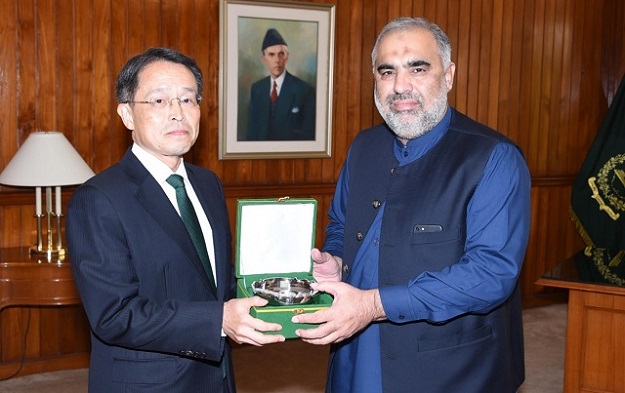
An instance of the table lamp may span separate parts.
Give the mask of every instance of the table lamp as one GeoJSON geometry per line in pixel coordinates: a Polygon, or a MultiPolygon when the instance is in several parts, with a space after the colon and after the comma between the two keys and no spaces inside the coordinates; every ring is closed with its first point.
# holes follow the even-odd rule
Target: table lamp
{"type": "Polygon", "coordinates": [[[0,175],[0,184],[25,187],[35,187],[35,216],[37,224],[37,244],[30,248],[30,255],[47,256],[48,260],[54,257],[63,260],[66,253],[62,245],[61,234],[61,186],[81,184],[95,174],[62,133],[57,131],[32,132],[0,175]],[[42,235],[42,220],[45,216],[47,220],[47,245],[44,249],[42,235]],[[56,217],[56,225],[57,241],[53,245],[52,218],[56,217]],[[45,188],[45,211],[42,210],[42,188],[45,188]],[[53,200],[52,191],[55,187],[55,209],[53,210],[53,200]]]}

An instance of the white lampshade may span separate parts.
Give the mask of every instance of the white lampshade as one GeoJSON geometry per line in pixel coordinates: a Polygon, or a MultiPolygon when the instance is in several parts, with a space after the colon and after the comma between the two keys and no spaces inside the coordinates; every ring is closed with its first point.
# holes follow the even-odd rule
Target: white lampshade
{"type": "Polygon", "coordinates": [[[92,177],[94,173],[62,133],[57,131],[32,132],[0,175],[0,184],[15,186],[43,187],[56,186],[62,186],[80,184],[92,177]]]}

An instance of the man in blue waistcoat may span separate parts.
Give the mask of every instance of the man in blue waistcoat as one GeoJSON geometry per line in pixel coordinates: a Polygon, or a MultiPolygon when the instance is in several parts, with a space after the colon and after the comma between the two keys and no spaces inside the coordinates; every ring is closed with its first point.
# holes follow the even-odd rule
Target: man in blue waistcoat
{"type": "Polygon", "coordinates": [[[316,97],[315,88],[310,84],[287,71],[286,67],[289,55],[287,44],[281,34],[275,28],[269,28],[266,33],[262,43],[262,61],[270,75],[259,80],[252,85],[248,110],[248,123],[246,140],[251,141],[286,140],[315,140],[316,97]]]}
{"type": "Polygon", "coordinates": [[[320,323],[319,328],[297,331],[302,340],[317,345],[332,344],[327,385],[328,392],[514,393],[524,381],[524,355],[520,290],[518,280],[526,250],[530,224],[530,175],[521,151],[511,140],[449,107],[446,96],[452,87],[455,67],[451,60],[451,43],[441,28],[423,19],[401,18],[388,23],[377,38],[372,54],[376,106],[386,123],[362,131],[352,144],[338,182],[329,213],[330,220],[322,250],[312,249],[317,289],[335,296],[331,308],[293,318],[294,323],[320,323]]]}

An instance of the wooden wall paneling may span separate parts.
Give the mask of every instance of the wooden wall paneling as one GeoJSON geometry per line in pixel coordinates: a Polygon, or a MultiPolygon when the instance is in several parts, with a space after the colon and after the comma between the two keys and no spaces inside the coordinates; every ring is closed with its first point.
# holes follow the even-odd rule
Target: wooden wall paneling
{"type": "Polygon", "coordinates": [[[157,29],[159,24],[158,21],[150,17],[144,9],[144,1],[125,0],[127,7],[127,18],[126,23],[123,27],[126,31],[127,42],[121,43],[126,48],[126,52],[119,65],[117,73],[129,58],[143,51],[148,45],[145,39],[145,30],[149,28],[153,31],[157,29]]]}
{"type": "Polygon", "coordinates": [[[532,203],[531,226],[529,245],[527,250],[523,267],[520,278],[522,293],[538,292],[534,284],[537,277],[549,269],[545,269],[546,262],[544,259],[545,248],[544,250],[545,233],[548,229],[547,223],[548,219],[544,214],[542,206],[540,202],[545,198],[543,190],[534,188],[532,191],[532,203]]]}
{"type": "MultiPolygon", "coordinates": [[[[625,51],[621,50],[620,52],[614,53],[613,48],[607,47],[605,50],[605,56],[609,59],[610,63],[609,69],[612,76],[610,79],[613,82],[609,84],[607,90],[611,92],[608,97],[610,103],[621,81],[625,75],[625,51]]],[[[625,5],[623,2],[613,1],[614,6],[614,10],[611,15],[613,16],[612,23],[614,27],[614,33],[608,32],[606,34],[608,42],[610,37],[615,41],[614,46],[620,48],[625,47],[625,29],[623,21],[625,18],[625,5]]]]}
{"type": "Polygon", "coordinates": [[[1,211],[1,227],[0,246],[5,247],[10,247],[22,244],[34,245],[36,237],[35,232],[35,223],[34,214],[35,210],[34,203],[34,191],[26,193],[21,193],[32,205],[26,204],[22,205],[21,203],[17,205],[0,207],[1,211]]]}
{"type": "MultiPolygon", "coordinates": [[[[4,131],[0,143],[0,168],[4,168],[8,163],[12,157],[15,148],[18,144],[17,121],[17,99],[15,86],[17,82],[17,66],[18,62],[16,49],[18,40],[17,34],[17,6],[16,1],[7,1],[0,15],[0,50],[0,70],[2,70],[2,76],[0,79],[0,112],[0,129],[4,131]]],[[[0,215],[0,221],[3,219],[0,215]]]]}
{"type": "Polygon", "coordinates": [[[435,20],[440,27],[446,32],[451,43],[452,50],[451,57],[451,61],[455,63],[455,74],[451,91],[448,94],[449,105],[453,107],[457,108],[458,79],[458,57],[457,46],[460,39],[459,36],[459,29],[461,16],[460,15],[460,7],[457,1],[451,0],[447,2],[448,6],[446,8],[447,15],[445,15],[445,22],[443,25],[442,20],[443,16],[438,11],[435,20]]]}
{"type": "MultiPolygon", "coordinates": [[[[18,64],[16,47],[18,42],[17,31],[17,20],[16,16],[18,10],[16,1],[11,1],[6,3],[0,15],[0,49],[0,103],[0,128],[2,136],[0,140],[0,170],[4,169],[13,156],[16,147],[19,143],[18,122],[17,123],[18,101],[16,85],[18,72],[17,64],[18,64]]],[[[19,241],[19,231],[15,231],[15,222],[11,218],[10,207],[0,204],[0,247],[10,241],[19,241]],[[5,238],[4,233],[8,233],[9,239],[5,238]]]]}
{"type": "MultiPolygon", "coordinates": [[[[111,37],[110,58],[109,60],[114,77],[115,79],[125,62],[129,58],[128,48],[128,44],[132,35],[129,29],[130,24],[129,15],[130,3],[126,0],[110,0],[110,6],[113,11],[111,12],[110,31],[111,37]]],[[[112,105],[111,109],[115,109],[117,101],[115,96],[114,85],[114,78],[111,82],[113,90],[111,99],[112,105]]],[[[120,137],[115,140],[122,140],[120,137]]]]}
{"type": "Polygon", "coordinates": [[[11,244],[15,244],[23,240],[22,238],[21,227],[19,223],[21,219],[20,211],[21,213],[20,206],[0,206],[0,228],[2,236],[0,236],[0,247],[6,247],[11,244]]]}
{"type": "Polygon", "coordinates": [[[432,11],[428,11],[427,8],[424,14],[429,19],[436,20],[436,23],[442,26],[446,26],[448,23],[448,19],[451,14],[451,8],[453,7],[457,8],[457,2],[446,0],[447,1],[431,2],[426,3],[432,11]]]}
{"type": "MultiPolygon", "coordinates": [[[[398,17],[403,14],[402,13],[402,5],[400,1],[394,0],[387,0],[389,1],[380,2],[380,3],[385,5],[385,7],[388,12],[390,17],[388,18],[390,19],[398,17]]],[[[409,2],[404,2],[404,8],[409,7],[411,8],[409,2]]]]}
{"type": "Polygon", "coordinates": [[[604,38],[602,41],[604,44],[604,49],[603,56],[606,60],[607,66],[607,81],[605,90],[608,92],[608,102],[612,102],[613,97],[621,81],[625,75],[625,50],[614,51],[614,48],[621,48],[625,47],[625,23],[622,22],[625,20],[625,3],[617,0],[613,0],[609,2],[611,7],[606,7],[605,14],[610,16],[605,19],[610,20],[611,29],[604,32],[604,38]]]}
{"type": "Polygon", "coordinates": [[[478,105],[482,99],[488,99],[480,96],[480,84],[485,82],[479,77],[482,71],[481,56],[482,37],[481,34],[481,22],[482,14],[480,1],[472,1],[467,9],[469,18],[467,18],[468,40],[466,50],[468,50],[468,62],[464,71],[467,75],[466,94],[467,99],[466,104],[465,114],[474,119],[479,121],[478,105]]]}
{"type": "MultiPolygon", "coordinates": [[[[385,2],[376,2],[377,7],[356,7],[352,14],[351,25],[352,32],[349,43],[350,51],[350,58],[353,66],[349,67],[350,89],[346,91],[360,99],[354,100],[352,105],[348,108],[348,137],[343,148],[348,148],[359,131],[374,124],[375,115],[377,111],[374,101],[374,84],[373,67],[371,54],[377,37],[382,27],[381,18],[386,20],[401,14],[391,15],[386,8],[383,12],[381,9],[385,2]],[[353,59],[361,59],[357,68],[353,59]]],[[[346,155],[338,159],[343,163],[346,155]]],[[[393,3],[389,2],[389,9],[393,3]]]]}
{"type": "Polygon", "coordinates": [[[192,48],[196,60],[203,71],[204,82],[203,103],[201,123],[201,128],[197,153],[192,151],[194,158],[200,158],[197,162],[214,170],[219,176],[223,176],[222,181],[226,182],[225,166],[223,162],[218,160],[219,131],[217,127],[220,104],[218,100],[219,78],[219,42],[220,32],[218,3],[195,0],[192,15],[200,21],[194,25],[193,31],[188,31],[192,36],[186,38],[190,49],[192,48]]]}
{"type": "Polygon", "coordinates": [[[565,60],[564,58],[565,48],[563,41],[566,12],[566,5],[562,1],[554,3],[548,7],[549,18],[552,22],[550,27],[552,37],[550,45],[553,60],[551,72],[552,76],[552,82],[547,111],[548,112],[546,124],[548,128],[544,130],[548,135],[548,172],[562,174],[567,173],[566,162],[565,158],[566,154],[559,146],[566,145],[567,136],[566,127],[562,127],[560,121],[563,108],[561,104],[563,101],[560,94],[564,76],[565,60]]]}
{"type": "Polygon", "coordinates": [[[498,33],[493,35],[491,42],[493,47],[498,47],[499,55],[498,65],[496,65],[499,75],[497,85],[497,90],[491,89],[489,95],[498,102],[496,110],[490,106],[492,114],[489,118],[489,122],[496,125],[496,129],[505,134],[512,139],[516,141],[516,135],[511,134],[509,124],[511,107],[510,102],[511,98],[512,80],[513,82],[511,61],[513,24],[512,4],[509,2],[502,2],[500,7],[495,7],[497,15],[492,19],[500,20],[499,27],[495,29],[498,33]]]}
{"type": "Polygon", "coordinates": [[[552,94],[555,74],[553,74],[554,69],[553,36],[553,29],[554,25],[552,9],[555,2],[544,2],[537,11],[542,19],[542,37],[538,36],[536,37],[542,45],[539,49],[542,57],[540,66],[541,74],[539,90],[536,95],[537,100],[534,108],[537,110],[536,115],[536,129],[532,134],[534,137],[534,150],[536,153],[536,170],[540,173],[549,173],[550,167],[551,140],[550,135],[552,135],[550,125],[551,109],[551,101],[554,97],[552,94]]]}
{"type": "Polygon", "coordinates": [[[580,132],[580,135],[593,136],[587,139],[588,145],[583,148],[579,163],[580,166],[599,126],[601,120],[607,108],[607,104],[603,95],[599,93],[601,84],[601,80],[598,73],[593,70],[599,66],[600,52],[600,45],[596,45],[601,36],[596,35],[597,30],[593,27],[599,25],[591,22],[596,15],[594,9],[604,4],[590,4],[582,1],[584,8],[578,9],[579,15],[578,25],[585,35],[580,38],[578,50],[579,50],[579,60],[581,64],[579,71],[580,99],[580,105],[579,116],[577,126],[586,132],[580,132]]]}
{"type": "Polygon", "coordinates": [[[44,0],[36,2],[35,15],[36,44],[35,55],[37,60],[35,72],[37,76],[35,80],[36,86],[35,102],[36,108],[36,131],[54,130],[56,125],[56,112],[55,107],[56,93],[55,89],[57,82],[55,70],[56,70],[55,58],[56,48],[55,42],[56,38],[56,31],[54,23],[55,17],[55,11],[53,0],[44,0]]]}
{"type": "Polygon", "coordinates": [[[11,246],[16,246],[26,244],[33,247],[37,242],[35,210],[34,203],[34,190],[31,188],[27,188],[28,198],[32,204],[28,204],[17,207],[16,215],[17,213],[19,215],[17,219],[12,221],[14,229],[12,231],[17,242],[8,243],[11,246]]]}
{"type": "Polygon", "coordinates": [[[570,200],[570,188],[559,185],[544,189],[547,196],[546,210],[542,213],[547,217],[545,224],[545,234],[546,240],[542,247],[544,248],[544,258],[543,256],[544,265],[540,267],[540,270],[536,271],[534,277],[538,277],[551,268],[552,263],[561,261],[569,257],[563,252],[565,241],[564,234],[566,225],[553,225],[556,223],[566,223],[568,219],[568,203],[570,200]]]}
{"type": "Polygon", "coordinates": [[[92,55],[94,46],[91,28],[93,21],[92,1],[78,1],[74,3],[73,16],[73,36],[81,38],[73,40],[74,63],[73,67],[74,89],[74,126],[72,142],[74,146],[94,172],[98,173],[106,167],[108,164],[99,160],[101,147],[94,142],[96,136],[94,132],[93,90],[99,88],[100,81],[93,81],[92,77],[93,67],[92,55]]]}
{"type": "Polygon", "coordinates": [[[111,0],[110,27],[110,46],[108,49],[108,62],[110,69],[110,80],[106,82],[109,87],[109,106],[110,118],[108,126],[109,127],[111,151],[111,160],[115,161],[122,157],[131,144],[131,138],[130,133],[124,126],[116,111],[117,107],[116,88],[115,84],[117,76],[119,72],[129,57],[129,42],[135,30],[134,21],[129,20],[129,12],[130,6],[127,0],[111,0]],[[129,31],[129,26],[133,26],[132,31],[129,31]]]}
{"type": "Polygon", "coordinates": [[[484,60],[489,63],[489,85],[485,95],[488,99],[484,109],[486,113],[484,119],[486,124],[495,129],[505,134],[506,131],[501,129],[497,122],[499,112],[499,94],[502,75],[502,57],[503,47],[501,39],[504,27],[503,20],[504,2],[495,2],[489,5],[491,14],[489,31],[485,31],[485,41],[489,44],[489,56],[484,60]]]}
{"type": "Polygon", "coordinates": [[[131,29],[137,29],[142,30],[144,40],[143,45],[139,50],[139,53],[150,47],[162,45],[163,41],[162,28],[162,22],[161,5],[162,1],[158,0],[147,0],[143,2],[143,15],[142,19],[144,24],[135,24],[131,29]]]}
{"type": "Polygon", "coordinates": [[[540,175],[545,173],[541,169],[545,168],[544,161],[541,155],[541,142],[540,117],[542,100],[543,72],[542,68],[545,64],[543,60],[544,55],[544,32],[545,28],[544,11],[544,2],[538,0],[535,4],[531,26],[533,26],[531,38],[531,56],[527,59],[530,66],[528,78],[530,87],[529,96],[529,106],[525,109],[529,112],[527,128],[528,136],[528,157],[530,161],[530,167],[534,175],[540,175]]]}
{"type": "MultiPolygon", "coordinates": [[[[437,18],[437,12],[441,4],[447,3],[450,0],[446,0],[437,2],[433,2],[426,0],[419,0],[417,1],[413,1],[413,5],[412,14],[406,16],[411,16],[422,17],[427,19],[435,23],[439,24],[444,25],[444,21],[437,18]]],[[[440,17],[445,17],[442,15],[438,15],[440,17]]]]}
{"type": "Polygon", "coordinates": [[[497,124],[489,124],[489,109],[491,100],[496,103],[495,97],[488,96],[491,87],[495,82],[498,74],[492,67],[491,60],[498,61],[493,55],[491,43],[491,38],[493,35],[493,10],[489,0],[487,1],[473,1],[475,11],[479,13],[480,17],[472,18],[472,22],[476,31],[476,38],[479,42],[477,53],[477,68],[479,72],[475,102],[476,108],[473,117],[480,122],[495,128],[497,124]]]}
{"type": "Polygon", "coordinates": [[[577,168],[570,158],[570,151],[574,147],[577,133],[570,132],[568,125],[570,122],[571,112],[573,108],[572,102],[571,91],[573,72],[573,29],[569,27],[572,25],[574,18],[574,6],[567,1],[559,8],[562,15],[562,31],[559,36],[562,55],[562,66],[560,78],[560,89],[558,93],[558,109],[559,111],[558,126],[560,130],[559,134],[560,138],[555,142],[555,147],[558,151],[558,157],[560,158],[562,167],[560,173],[567,174],[572,174],[577,172],[577,168]]]}
{"type": "Polygon", "coordinates": [[[55,88],[56,97],[54,110],[57,120],[55,126],[56,130],[64,133],[68,140],[72,143],[74,136],[74,106],[75,102],[74,95],[74,50],[73,45],[74,19],[73,6],[71,2],[69,3],[59,3],[55,12],[55,30],[57,33],[55,48],[53,55],[55,59],[55,70],[58,82],[55,88]]]}
{"type": "MultiPolygon", "coordinates": [[[[458,34],[458,30],[460,15],[460,8],[457,1],[450,0],[446,2],[445,15],[442,15],[442,9],[437,8],[436,21],[438,25],[446,32],[451,43],[452,50],[451,57],[452,62],[456,63],[456,58],[457,52],[456,54],[457,43],[459,39],[458,34]],[[445,19],[443,24],[443,18],[445,19]]],[[[449,105],[456,107],[456,93],[457,89],[456,80],[456,75],[453,81],[452,89],[448,94],[449,105]]],[[[456,73],[458,65],[456,64],[456,73]]]]}
{"type": "MultiPolygon", "coordinates": [[[[414,0],[411,2],[401,2],[406,6],[401,10],[406,11],[401,15],[403,16],[422,17],[426,17],[425,9],[427,1],[425,0],[414,0]]],[[[443,1],[438,2],[442,3],[443,1]]],[[[446,2],[447,0],[443,0],[446,2]]]]}
{"type": "Polygon", "coordinates": [[[578,154],[569,154],[567,162],[569,168],[573,168],[576,174],[581,166],[583,158],[590,145],[588,141],[590,136],[595,134],[591,132],[583,132],[580,121],[582,106],[582,95],[581,82],[583,57],[580,53],[579,49],[585,33],[583,30],[583,2],[576,2],[570,6],[572,15],[569,16],[571,25],[570,31],[571,39],[570,43],[572,51],[569,62],[571,69],[571,77],[568,91],[566,96],[569,104],[569,113],[567,125],[570,129],[569,135],[571,151],[577,151],[578,154]]]}
{"type": "Polygon", "coordinates": [[[356,34],[353,25],[354,21],[362,11],[355,8],[351,0],[347,0],[345,5],[347,12],[341,12],[341,2],[335,11],[335,33],[333,79],[333,91],[331,92],[333,104],[332,114],[333,118],[332,137],[332,158],[327,166],[332,176],[338,178],[338,173],[346,155],[346,147],[351,139],[353,125],[348,122],[353,100],[341,99],[343,94],[353,97],[358,96],[358,90],[349,84],[351,73],[354,63],[359,64],[351,56],[351,45],[349,39],[356,34]],[[338,67],[339,63],[350,66],[338,67]]]}
{"type": "Polygon", "coordinates": [[[518,54],[515,58],[519,65],[519,72],[516,76],[521,82],[517,100],[515,100],[519,110],[518,115],[511,128],[518,130],[518,137],[517,142],[523,150],[531,172],[535,175],[532,157],[533,150],[530,144],[530,135],[532,131],[530,125],[531,114],[530,107],[532,101],[531,92],[534,66],[532,62],[533,57],[532,55],[534,28],[534,1],[528,2],[519,2],[523,4],[517,8],[520,27],[520,41],[513,42],[518,46],[518,54]]]}
{"type": "Polygon", "coordinates": [[[111,13],[110,2],[98,1],[93,1],[93,18],[91,28],[95,45],[92,54],[93,72],[92,76],[93,104],[92,108],[94,120],[94,141],[99,150],[98,160],[96,160],[96,166],[103,167],[119,159],[118,152],[112,149],[116,145],[112,141],[118,137],[113,131],[112,123],[113,115],[118,116],[112,110],[112,97],[115,95],[113,81],[118,74],[111,69],[112,62],[110,61],[111,49],[111,13]]]}
{"type": "Polygon", "coordinates": [[[160,46],[179,48],[179,50],[189,49],[183,46],[182,43],[184,36],[180,29],[182,26],[179,19],[179,12],[182,6],[178,4],[178,0],[162,0],[160,6],[161,28],[161,39],[159,43],[160,46]]]}
{"type": "MultiPolygon", "coordinates": [[[[349,23],[350,29],[349,40],[346,44],[349,55],[348,63],[348,86],[346,91],[336,93],[342,96],[346,93],[353,97],[358,97],[358,99],[349,100],[346,115],[347,139],[343,140],[342,149],[348,149],[351,143],[359,131],[371,125],[372,113],[375,109],[373,102],[373,80],[371,54],[375,38],[381,27],[377,28],[377,18],[387,13],[387,9],[381,10],[382,6],[391,5],[376,1],[374,7],[355,7],[351,10],[349,23]],[[361,59],[358,63],[354,59],[361,59]]],[[[346,154],[339,159],[344,162],[346,154]]]]}
{"type": "MultiPolygon", "coordinates": [[[[15,87],[17,95],[13,98],[18,101],[18,143],[21,145],[29,133],[37,129],[36,120],[36,98],[35,85],[36,75],[35,68],[38,61],[35,52],[37,44],[37,38],[35,32],[35,13],[33,1],[18,1],[18,18],[19,16],[17,36],[18,40],[15,50],[19,53],[18,63],[19,65],[17,80],[18,82],[15,87]]],[[[11,158],[17,149],[13,147],[11,158]]]]}
{"type": "Polygon", "coordinates": [[[546,14],[548,22],[547,37],[548,46],[546,52],[551,57],[549,70],[550,80],[548,95],[543,110],[541,114],[545,120],[542,123],[541,131],[548,136],[542,138],[547,141],[543,147],[547,169],[546,173],[554,173],[561,174],[566,173],[565,162],[560,154],[559,144],[566,140],[564,135],[566,128],[560,127],[559,120],[560,105],[559,104],[560,98],[559,94],[560,90],[560,84],[562,80],[563,59],[562,30],[564,13],[558,7],[558,2],[548,3],[546,10],[546,14]]]}
{"type": "MultiPolygon", "coordinates": [[[[470,58],[469,60],[470,48],[470,18],[458,17],[457,36],[457,41],[451,43],[452,47],[452,60],[456,64],[455,83],[452,92],[455,91],[453,103],[455,108],[464,113],[468,113],[468,88],[470,79],[475,76],[471,75],[470,58]]],[[[470,2],[460,2],[459,15],[470,15],[470,2]]]]}
{"type": "Polygon", "coordinates": [[[549,197],[549,189],[544,187],[534,187],[536,197],[532,197],[532,209],[534,210],[532,216],[532,229],[530,232],[530,241],[528,251],[532,255],[531,259],[526,258],[526,262],[531,261],[530,263],[526,263],[526,273],[524,279],[526,287],[531,291],[535,277],[539,277],[544,272],[548,270],[547,266],[549,262],[546,259],[547,248],[549,245],[549,237],[551,217],[549,213],[548,199],[549,197]]]}
{"type": "Polygon", "coordinates": [[[532,207],[530,239],[521,279],[525,295],[524,298],[528,304],[531,304],[535,297],[544,293],[553,293],[554,289],[534,285],[535,281],[558,263],[571,256],[583,248],[583,244],[568,216],[572,178],[562,177],[549,180],[541,181],[532,187],[532,207]]]}
{"type": "Polygon", "coordinates": [[[524,111],[521,106],[522,101],[521,96],[521,85],[525,83],[522,79],[524,67],[523,48],[523,2],[505,2],[504,23],[504,32],[502,36],[501,44],[503,48],[502,55],[502,78],[504,79],[500,85],[500,112],[498,124],[499,129],[521,146],[526,156],[527,154],[526,146],[521,143],[523,136],[528,132],[519,126],[519,120],[524,111]]]}
{"type": "Polygon", "coordinates": [[[602,41],[601,39],[602,53],[601,70],[603,91],[605,92],[609,102],[611,102],[613,96],[610,92],[612,86],[616,85],[617,87],[620,80],[612,71],[616,62],[617,55],[613,53],[612,47],[607,48],[608,45],[612,45],[612,40],[619,41],[618,36],[620,33],[616,26],[617,21],[619,17],[618,6],[614,1],[606,1],[605,7],[603,9],[603,18],[606,22],[606,23],[602,31],[602,41]]]}

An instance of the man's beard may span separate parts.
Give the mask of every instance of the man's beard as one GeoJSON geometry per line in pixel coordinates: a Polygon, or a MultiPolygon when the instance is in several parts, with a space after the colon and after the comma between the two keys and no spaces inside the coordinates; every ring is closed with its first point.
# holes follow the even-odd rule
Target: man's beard
{"type": "Polygon", "coordinates": [[[447,107],[447,93],[444,85],[442,83],[439,91],[429,108],[425,107],[423,99],[419,94],[412,92],[397,94],[390,96],[386,99],[386,106],[383,106],[379,98],[377,87],[374,94],[374,98],[377,109],[389,127],[399,138],[407,140],[414,139],[425,134],[437,125],[443,117],[447,107]],[[409,110],[396,111],[392,109],[392,105],[395,100],[404,100],[409,99],[416,101],[418,105],[416,108],[409,110]]]}

